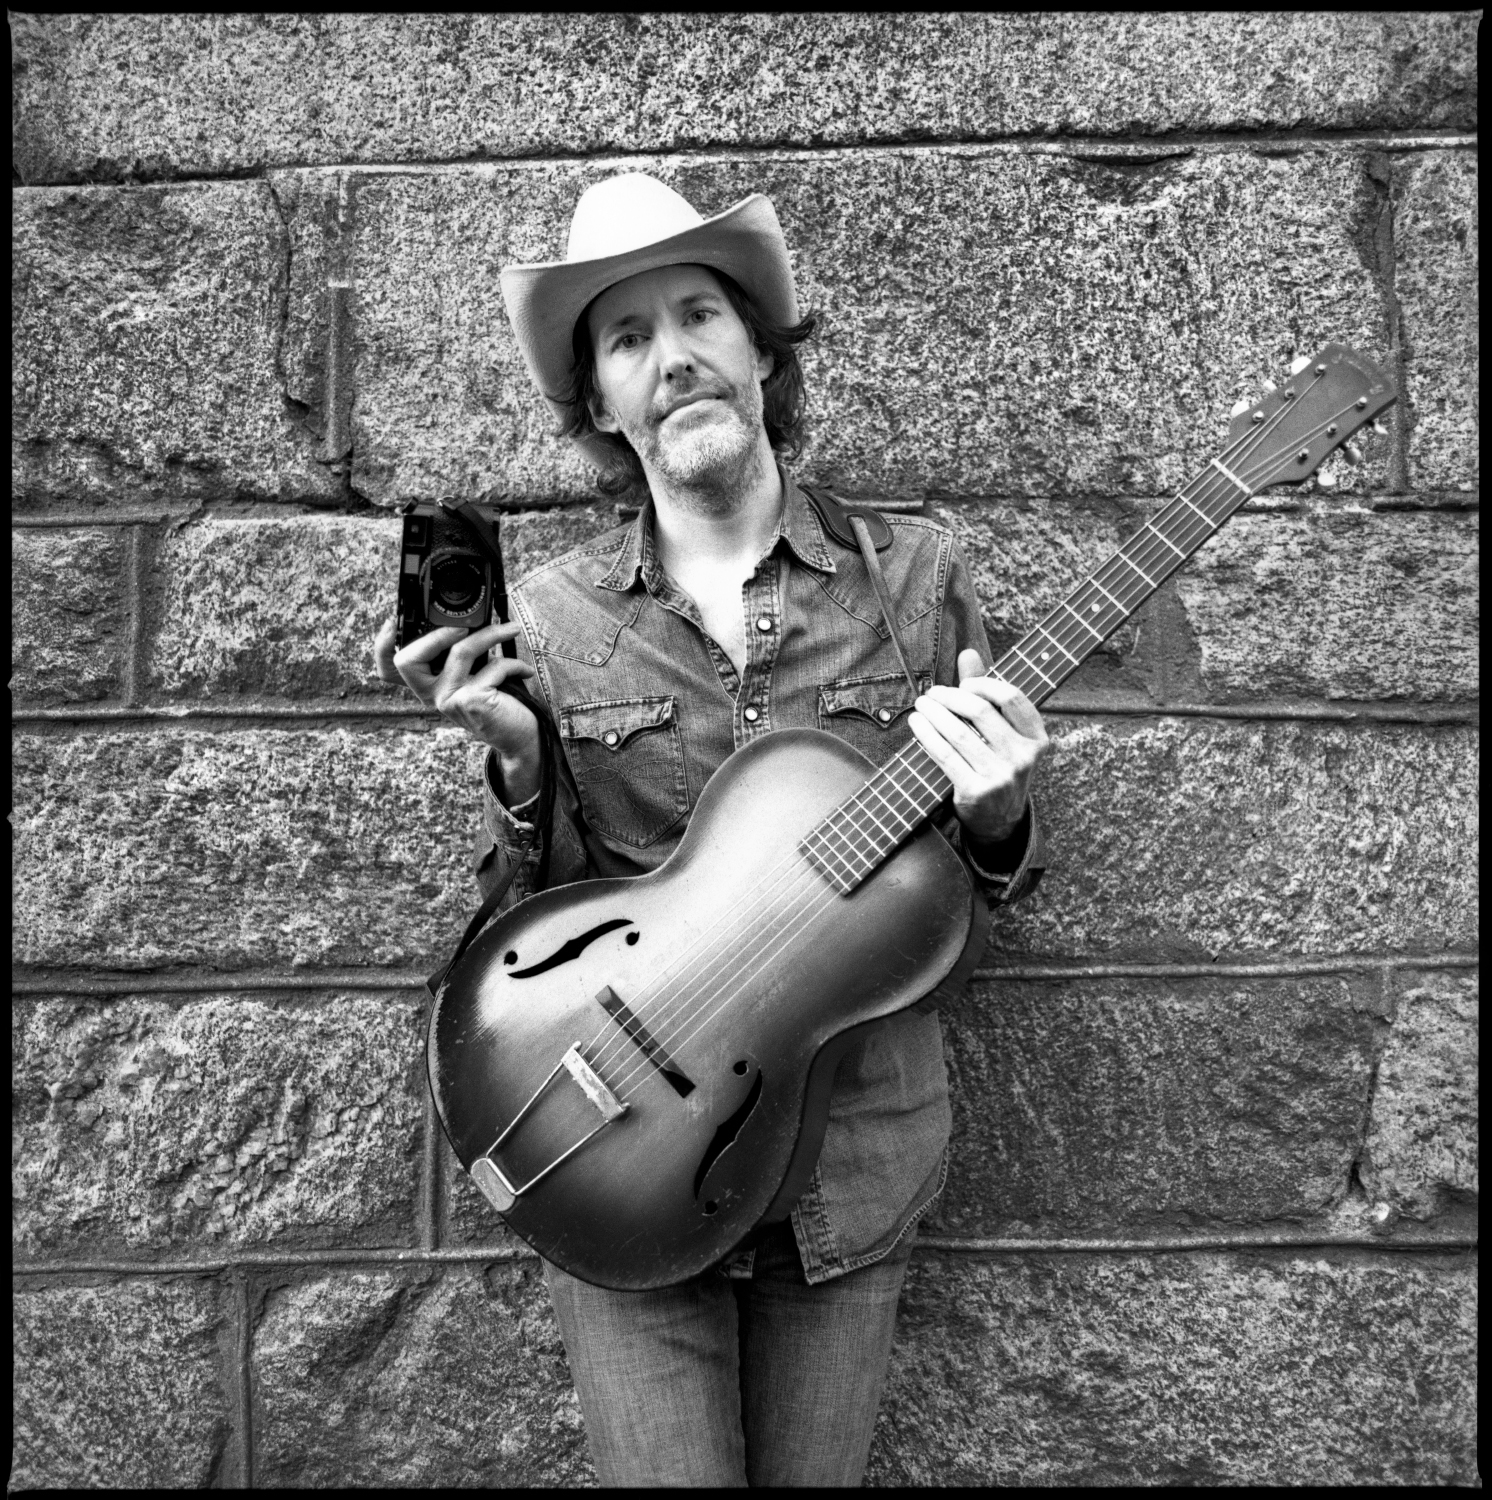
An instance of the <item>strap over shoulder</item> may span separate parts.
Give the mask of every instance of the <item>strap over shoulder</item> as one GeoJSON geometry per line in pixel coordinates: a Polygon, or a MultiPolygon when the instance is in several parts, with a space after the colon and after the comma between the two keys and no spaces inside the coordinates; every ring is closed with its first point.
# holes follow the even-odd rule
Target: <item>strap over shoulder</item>
{"type": "Polygon", "coordinates": [[[819,491],[799,482],[798,486],[819,517],[826,531],[841,545],[853,551],[861,550],[851,522],[854,517],[862,518],[876,551],[884,551],[892,545],[893,531],[881,514],[869,506],[848,506],[823,491],[819,491]]]}
{"type": "Polygon", "coordinates": [[[920,688],[896,622],[896,610],[876,553],[890,547],[893,540],[893,530],[880,514],[869,506],[847,506],[829,496],[799,484],[800,488],[821,519],[826,530],[845,547],[861,553],[894,648],[914,698],[919,694],[920,688]]]}

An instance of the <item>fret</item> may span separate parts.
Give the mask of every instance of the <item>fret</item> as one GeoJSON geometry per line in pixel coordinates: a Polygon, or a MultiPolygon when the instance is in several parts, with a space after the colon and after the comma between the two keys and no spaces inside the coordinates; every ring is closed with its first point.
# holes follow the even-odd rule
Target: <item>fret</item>
{"type": "Polygon", "coordinates": [[[1066,600],[1058,607],[1066,609],[1081,626],[1094,636],[1096,641],[1101,641],[1105,638],[1104,633],[1096,630],[1088,621],[1084,620],[1074,607],[1066,600]]]}
{"type": "MultiPolygon", "coordinates": [[[[1043,621],[1043,625],[1039,629],[1045,633],[1048,644],[1066,656],[1073,665],[1077,665],[1082,659],[1067,651],[1055,638],[1043,621]]],[[[1048,651],[1039,656],[1038,660],[1044,661],[1052,652],[1048,651]]]]}
{"type": "Polygon", "coordinates": [[[1185,560],[1188,554],[1174,545],[1159,530],[1152,521],[1145,529],[1151,530],[1178,558],[1185,560]]]}
{"type": "Polygon", "coordinates": [[[1099,592],[1103,594],[1122,616],[1129,612],[1103,585],[1099,583],[1096,576],[1089,580],[1089,584],[1099,592]]]}
{"type": "Polygon", "coordinates": [[[1210,462],[1212,467],[1216,468],[1223,476],[1240,489],[1246,498],[1253,494],[1252,488],[1222,463],[1220,458],[1214,457],[1210,462]]]}
{"type": "Polygon", "coordinates": [[[866,837],[864,830],[856,826],[847,815],[838,818],[831,831],[838,840],[843,852],[839,856],[847,866],[852,866],[869,854],[873,854],[876,848],[875,841],[866,837]],[[864,839],[866,847],[861,848],[852,834],[864,839]]]}
{"type": "Polygon", "coordinates": [[[907,768],[926,790],[935,794],[936,800],[940,801],[946,793],[935,784],[927,781],[912,765],[908,764],[907,768]]]}
{"type": "MultiPolygon", "coordinates": [[[[858,795],[857,802],[859,809],[869,816],[879,829],[892,840],[891,848],[899,839],[899,834],[881,822],[874,809],[869,806],[865,800],[865,794],[874,790],[874,782],[870,782],[858,795]]],[[[877,790],[875,793],[890,809],[894,815],[895,810],[877,790]]]]}
{"type": "Polygon", "coordinates": [[[1056,686],[1056,679],[1048,679],[1047,674],[1025,657],[1021,651],[1021,643],[1017,643],[1015,646],[1011,647],[1008,655],[1018,656],[1025,667],[1043,680],[1043,685],[1050,689],[1056,686]]]}
{"type": "Polygon", "coordinates": [[[1178,493],[1175,498],[1176,502],[1186,505],[1190,509],[1206,524],[1210,527],[1214,527],[1218,524],[1182,493],[1178,493]]]}
{"type": "MultiPolygon", "coordinates": [[[[1140,577],[1149,591],[1153,591],[1158,585],[1158,581],[1152,578],[1132,560],[1128,557],[1125,548],[1115,553],[1111,561],[1121,561],[1140,577]]],[[[1126,542],[1126,549],[1130,544],[1126,542]]]]}

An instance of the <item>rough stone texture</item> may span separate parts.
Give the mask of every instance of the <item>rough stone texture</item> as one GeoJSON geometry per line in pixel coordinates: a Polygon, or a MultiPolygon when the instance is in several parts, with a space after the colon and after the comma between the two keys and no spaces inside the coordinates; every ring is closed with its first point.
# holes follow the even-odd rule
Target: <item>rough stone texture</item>
{"type": "Polygon", "coordinates": [[[1465,728],[1352,728],[1296,722],[1235,723],[1192,719],[1127,720],[1051,724],[1054,746],[1041,768],[1038,794],[1047,829],[1050,868],[1036,894],[995,918],[990,954],[1137,958],[1473,948],[1476,944],[1475,787],[1476,732],[1465,728]]]}
{"type": "Polygon", "coordinates": [[[1431,971],[1403,975],[1393,1026],[1378,1067],[1372,1113],[1360,1171],[1366,1193],[1404,1215],[1428,1220],[1458,1199],[1474,1203],[1479,1192],[1478,1147],[1478,982],[1475,972],[1431,971]]]}
{"type": "Polygon", "coordinates": [[[97,701],[122,695],[129,639],[129,611],[125,577],[129,548],[128,535],[116,528],[60,530],[44,529],[12,532],[12,696],[17,703],[41,705],[97,701]]]}
{"type": "Polygon", "coordinates": [[[1375,1030],[1369,982],[1325,976],[1276,980],[977,982],[943,1019],[955,1123],[949,1180],[932,1229],[957,1234],[1132,1232],[1138,1228],[1294,1219],[1327,1212],[1345,1198],[1367,1115],[1375,1030]]]}
{"type": "Polygon", "coordinates": [[[439,1275],[362,1274],[297,1282],[270,1293],[255,1335],[256,1482],[269,1487],[573,1486],[595,1481],[585,1450],[580,1414],[538,1263],[498,1264],[485,1268],[453,1268],[439,1275]]]}
{"type": "Polygon", "coordinates": [[[915,1257],[909,1273],[866,1483],[882,1485],[1181,1485],[1476,1484],[1476,1266],[1468,1260],[1305,1256],[1273,1258],[1198,1254],[1126,1258],[1091,1255],[987,1262],[915,1257]]]}
{"type": "Polygon", "coordinates": [[[301,1003],[250,996],[215,996],[175,1005],[159,1000],[17,1002],[13,1014],[13,1250],[20,1255],[158,1251],[202,1244],[412,1243],[423,1100],[421,1003],[405,995],[336,994],[301,1003]]]}
{"type": "Polygon", "coordinates": [[[231,1419],[221,1381],[227,1316],[220,1287],[205,1280],[149,1280],[102,1285],[19,1286],[13,1297],[13,1446],[8,1488],[160,1489],[205,1487],[217,1482],[231,1419]]]}
{"type": "Polygon", "coordinates": [[[171,531],[157,559],[157,593],[152,612],[158,624],[149,648],[151,691],[169,698],[212,699],[242,694],[296,699],[401,694],[403,689],[382,685],[372,668],[371,647],[379,624],[394,612],[400,528],[395,518],[297,517],[283,519],[203,521],[171,531]]]}
{"type": "MultiPolygon", "coordinates": [[[[518,362],[496,281],[501,264],[558,257],[580,191],[617,170],[655,171],[708,214],[764,190],[782,215],[804,305],[823,312],[805,358],[813,430],[799,470],[849,496],[922,498],[964,541],[996,645],[1006,645],[1216,449],[1233,402],[1329,337],[1390,362],[1405,397],[1337,496],[1265,495],[1069,683],[1074,697],[1157,716],[1052,714],[1057,744],[1038,785],[1052,856],[1044,888],[997,921],[990,964],[1369,954],[1385,976],[984,981],[946,1016],[959,1142],[936,1228],[950,1234],[1121,1234],[1303,1222],[1375,1245],[1367,1254],[916,1256],[870,1479],[880,1483],[1475,1483],[1475,1261],[1402,1252],[1408,1226],[1475,1232],[1475,994],[1444,953],[1475,946],[1474,728],[1162,717],[1168,704],[1366,702],[1474,705],[1472,516],[1407,511],[1475,503],[1477,311],[1474,131],[1478,14],[15,16],[14,505],[70,527],[16,542],[19,705],[114,702],[136,687],[186,722],[31,726],[15,752],[15,955],[20,964],[261,970],[296,964],[430,969],[470,916],[479,752],[457,731],[372,713],[402,696],[373,682],[367,645],[392,596],[390,504],[449,493],[502,500],[511,577],[612,523],[518,362]],[[94,530],[110,513],[192,523],[149,531],[139,618],[126,609],[127,538],[94,530]],[[256,705],[305,714],[296,728],[252,728],[256,705]],[[367,717],[315,728],[338,697],[367,717]],[[203,700],[245,717],[191,721],[203,700]]],[[[12,1486],[205,1485],[251,1475],[269,1485],[581,1484],[594,1478],[537,1265],[347,1265],[373,1243],[407,1246],[429,1208],[442,1244],[514,1244],[424,1124],[417,993],[221,993],[207,977],[193,996],[22,1000],[15,1025],[13,1218],[19,1254],[12,1486]],[[236,1434],[236,1272],[210,1283],[38,1273],[55,1257],[228,1253],[260,1245],[326,1254],[320,1267],[250,1270],[252,1430],[236,1434]]]]}
{"type": "MultiPolygon", "coordinates": [[[[372,669],[371,648],[379,624],[394,612],[401,522],[381,514],[375,517],[299,516],[282,519],[204,520],[173,530],[164,540],[157,560],[152,615],[156,625],[149,647],[149,686],[167,699],[230,698],[238,694],[303,701],[320,697],[403,696],[403,688],[383,686],[372,669]]],[[[615,507],[599,505],[503,516],[499,521],[506,569],[511,580],[615,523],[615,507]]]]}
{"type": "Polygon", "coordinates": [[[198,964],[226,970],[284,965],[432,965],[462,931],[477,901],[471,854],[479,807],[481,750],[456,728],[376,731],[262,729],[220,732],[106,733],[81,739],[20,735],[14,747],[16,854],[15,955],[17,962],[130,968],[198,964]]]}
{"type": "MultiPolygon", "coordinates": [[[[458,730],[339,730],[107,733],[76,740],[25,734],[16,738],[16,961],[29,963],[140,966],[201,963],[227,968],[281,964],[424,964],[435,960],[468,918],[480,751],[458,730]]],[[[1475,942],[1474,730],[1342,727],[1292,723],[1237,724],[1185,719],[1057,724],[1040,791],[1051,852],[1050,875],[1035,896],[996,920],[995,953],[1137,957],[1466,948],[1475,942]]]]}
{"type": "Polygon", "coordinates": [[[1472,125],[1476,122],[1476,15],[1126,14],[818,15],[809,26],[786,15],[585,15],[15,16],[17,164],[25,179],[221,173],[286,162],[419,161],[570,150],[659,149],[717,143],[844,142],[1031,134],[1472,125]]]}
{"type": "MultiPolygon", "coordinates": [[[[1476,516],[1456,513],[1376,513],[1329,504],[1306,512],[1237,516],[1176,578],[1184,615],[1178,625],[1149,605],[1070,681],[1067,692],[1121,694],[1160,704],[1170,697],[1217,702],[1293,697],[1464,701],[1477,696],[1476,516]]],[[[148,648],[150,688],[165,698],[400,696],[371,673],[370,642],[392,607],[399,523],[380,517],[302,516],[268,520],[203,520],[171,531],[160,548],[151,611],[156,626],[148,648]]],[[[1015,501],[933,505],[928,513],[953,529],[971,569],[995,652],[1005,649],[1099,564],[1160,502],[1015,501]]],[[[500,525],[511,579],[616,524],[613,507],[596,504],[505,515],[500,525]]]]}
{"type": "Polygon", "coordinates": [[[1453,513],[1366,513],[1360,510],[1321,508],[1310,514],[1245,515],[1234,519],[1180,572],[1175,582],[1198,653],[1199,686],[1205,702],[1227,702],[1255,696],[1474,701],[1479,693],[1478,642],[1477,516],[1453,513]]]}
{"type": "Polygon", "coordinates": [[[1393,169],[1395,270],[1394,287],[1400,308],[1401,338],[1409,374],[1407,385],[1412,421],[1408,477],[1411,487],[1474,490],[1479,482],[1479,309],[1477,156],[1470,153],[1431,152],[1397,160],[1393,169]]]}
{"type": "Polygon", "coordinates": [[[13,486],[18,507],[29,509],[56,502],[106,505],[145,500],[190,501],[213,498],[331,499],[340,481],[312,460],[310,436],[297,428],[277,370],[285,315],[287,239],[269,187],[261,181],[138,188],[29,189],[17,195],[13,210],[13,486]]]}
{"type": "MultiPolygon", "coordinates": [[[[640,159],[628,166],[654,172],[710,214],[757,190],[772,197],[794,255],[801,305],[824,311],[821,333],[803,349],[813,431],[802,467],[852,495],[1167,494],[1219,447],[1230,406],[1301,351],[1335,338],[1381,358],[1387,347],[1387,313],[1376,277],[1379,199],[1362,154],[1335,150],[1268,158],[1247,152],[1104,162],[979,150],[640,159]]],[[[562,256],[565,227],[578,195],[616,165],[548,163],[355,176],[353,488],[380,504],[411,494],[496,492],[533,501],[590,495],[588,469],[554,440],[555,419],[530,387],[496,291],[499,265],[562,256]]],[[[1380,441],[1351,484],[1381,488],[1386,478],[1380,441]]]]}

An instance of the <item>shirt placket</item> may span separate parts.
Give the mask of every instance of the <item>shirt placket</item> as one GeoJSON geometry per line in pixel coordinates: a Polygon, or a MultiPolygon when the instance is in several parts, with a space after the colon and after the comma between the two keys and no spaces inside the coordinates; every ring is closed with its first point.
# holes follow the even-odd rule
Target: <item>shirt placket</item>
{"type": "Polygon", "coordinates": [[[736,749],[772,730],[770,689],[772,674],[782,633],[780,576],[783,562],[780,548],[775,556],[763,562],[743,586],[743,606],[746,630],[746,661],[737,695],[733,727],[736,749]]]}

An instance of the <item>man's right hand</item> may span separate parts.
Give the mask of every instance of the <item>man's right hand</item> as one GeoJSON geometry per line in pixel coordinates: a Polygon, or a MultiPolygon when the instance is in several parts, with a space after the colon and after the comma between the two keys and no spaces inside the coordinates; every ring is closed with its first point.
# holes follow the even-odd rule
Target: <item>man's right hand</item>
{"type": "Polygon", "coordinates": [[[496,752],[507,805],[518,806],[539,790],[542,747],[538,725],[533,713],[502,687],[505,682],[537,675],[529,664],[500,654],[500,643],[515,638],[521,628],[516,622],[492,625],[470,633],[462,627],[438,627],[396,651],[395,621],[390,617],[379,630],[373,650],[379,678],[389,684],[402,682],[427,706],[432,707],[496,752]],[[432,659],[448,648],[447,660],[438,676],[429,669],[432,659]],[[472,665],[484,651],[494,652],[487,666],[473,674],[472,665]]]}

